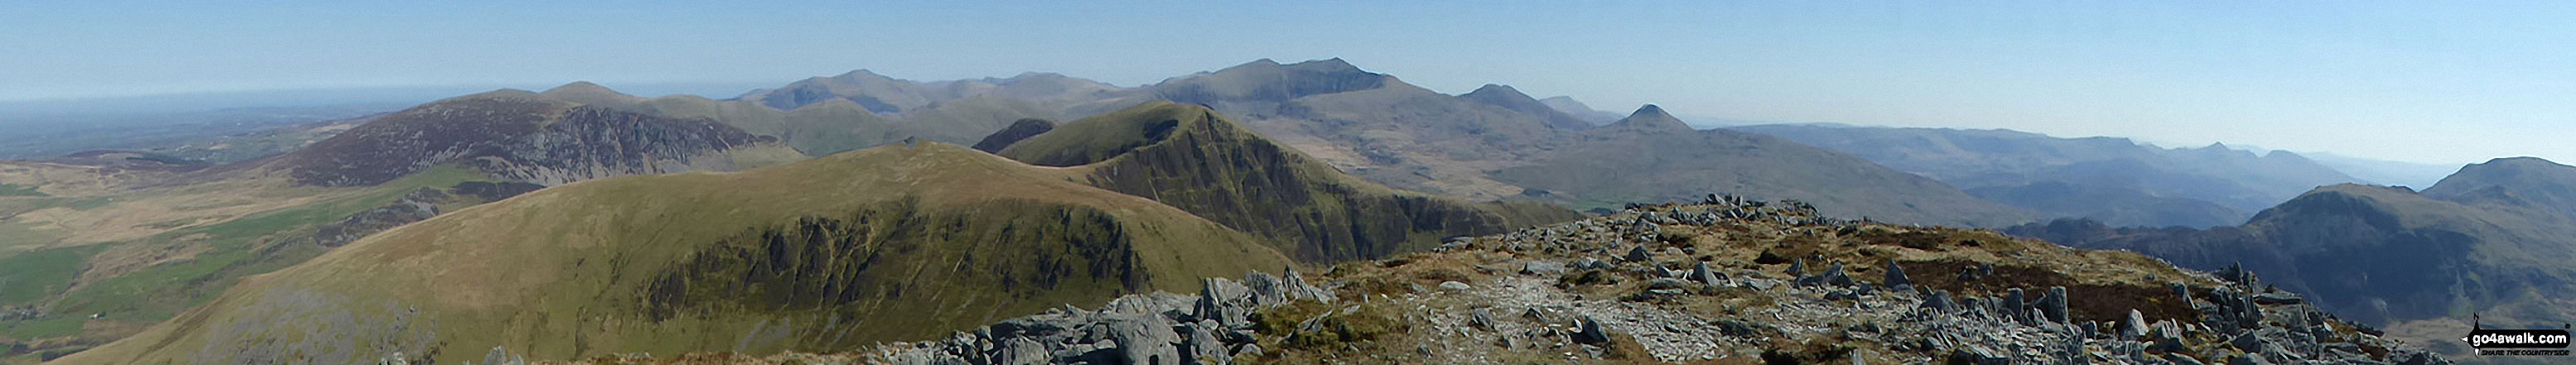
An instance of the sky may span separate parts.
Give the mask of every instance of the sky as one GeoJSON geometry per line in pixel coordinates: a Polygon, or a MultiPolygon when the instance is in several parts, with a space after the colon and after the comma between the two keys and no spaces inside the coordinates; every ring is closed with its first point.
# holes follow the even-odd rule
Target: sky
{"type": "Polygon", "coordinates": [[[2535,156],[2576,164],[2576,21],[2576,2],[2304,2],[2177,1],[2163,2],[1838,2],[1832,1],[1690,2],[1092,2],[426,1],[200,2],[11,0],[0,4],[0,102],[21,104],[151,95],[389,88],[436,90],[502,87],[540,88],[581,79],[609,85],[698,85],[710,97],[730,97],[749,87],[863,69],[914,81],[1006,76],[1031,71],[1053,72],[1131,86],[1266,58],[1287,62],[1334,57],[1438,91],[1460,94],[1487,83],[1507,84],[1539,97],[1571,95],[1600,109],[1621,113],[1650,102],[1682,115],[1745,120],[1849,123],[1864,125],[2016,129],[2060,136],[2119,136],[2176,148],[2218,142],[2400,161],[2458,164],[2505,156],[2535,156]]]}

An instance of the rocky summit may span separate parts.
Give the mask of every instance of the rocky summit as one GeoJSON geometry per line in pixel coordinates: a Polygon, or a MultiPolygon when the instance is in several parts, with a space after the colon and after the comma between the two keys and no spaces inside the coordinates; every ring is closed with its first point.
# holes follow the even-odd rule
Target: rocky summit
{"type": "Polygon", "coordinates": [[[1978,230],[1909,227],[1817,217],[1805,205],[1715,197],[1693,204],[1637,205],[1604,216],[1501,234],[1452,240],[1434,251],[1339,264],[1312,276],[1251,274],[1242,281],[1207,279],[1198,294],[1151,293],[1124,296],[1095,311],[1069,307],[1003,321],[938,340],[892,343],[836,354],[703,354],[661,359],[638,355],[592,359],[580,363],[606,363],[1183,364],[1357,363],[1422,364],[1624,363],[2139,364],[2444,364],[2450,361],[2336,318],[2239,270],[2192,272],[2130,252],[2080,250],[1978,230]]]}

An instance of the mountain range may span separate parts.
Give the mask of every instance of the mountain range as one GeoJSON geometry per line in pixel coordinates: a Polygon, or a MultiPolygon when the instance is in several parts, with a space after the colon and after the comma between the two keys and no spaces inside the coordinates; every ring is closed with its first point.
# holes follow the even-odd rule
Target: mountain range
{"type": "MultiPolygon", "coordinates": [[[[970,123],[940,124],[989,133],[1021,118],[1055,119],[1073,115],[1092,115],[1154,100],[1203,105],[1241,120],[1244,126],[1337,169],[1391,187],[1471,200],[1531,200],[1588,209],[1616,207],[1627,203],[1683,200],[1714,192],[1810,201],[1833,215],[1906,223],[2002,226],[2037,219],[2036,213],[1979,200],[1953,188],[1837,154],[1776,139],[1723,130],[1694,131],[1658,108],[1640,108],[1644,131],[1595,133],[1590,129],[1628,124],[1559,110],[1573,100],[1558,97],[1553,106],[1505,85],[1490,85],[1462,95],[1449,95],[1411,85],[1394,76],[1366,71],[1337,58],[1286,64],[1263,60],[1132,88],[1121,88],[1049,74],[1027,74],[1008,79],[913,82],[862,72],[802,81],[780,89],[758,90],[726,103],[755,103],[794,114],[847,101],[855,109],[908,117],[947,105],[976,102],[1028,106],[1017,115],[989,114],[970,123]],[[1623,169],[1610,174],[1530,174],[1550,166],[1585,165],[1574,161],[1596,161],[1623,169]],[[1726,177],[1722,182],[1675,179],[1621,179],[1608,176],[1667,173],[1726,177]],[[1621,150],[1639,144],[1656,145],[1652,150],[1621,150]],[[1665,132],[1698,137],[1657,137],[1665,132]]],[[[923,139],[965,144],[982,133],[938,134],[911,133],[923,139]]],[[[830,153],[798,143],[822,138],[776,132],[784,142],[810,153],[830,153]]],[[[907,132],[897,131],[855,139],[883,143],[907,132]]],[[[783,129],[743,126],[758,135],[783,129]]],[[[698,113],[723,122],[737,118],[698,113]]]]}
{"type": "Polygon", "coordinates": [[[2259,154],[2218,144],[2197,148],[2169,149],[2113,137],[2064,138],[2007,130],[1863,127],[1813,124],[1778,124],[1730,127],[1737,130],[1778,136],[1801,143],[1847,153],[1899,170],[1926,176],[1961,188],[1977,197],[2056,216],[2093,218],[2115,226],[2179,226],[2199,228],[2243,223],[2249,214],[2284,201],[2318,186],[2361,181],[2295,153],[2280,150],[2259,154]]]}
{"type": "MultiPolygon", "coordinates": [[[[2043,161],[2129,156],[2037,166],[1999,163],[2004,154],[1968,159],[1998,173],[1960,181],[2011,183],[1961,190],[1938,174],[1916,175],[1864,153],[1812,147],[1789,138],[1729,129],[1697,130],[1654,104],[1607,118],[1568,97],[1537,99],[1500,84],[1450,96],[1332,59],[1285,64],[1264,60],[1131,88],[1042,73],[990,79],[914,82],[857,70],[718,100],[693,96],[637,97],[582,81],[538,92],[502,90],[441,100],[391,113],[321,124],[289,153],[219,164],[171,164],[150,153],[106,151],[53,160],[0,162],[0,252],[0,313],[30,313],[25,321],[0,318],[0,339],[72,363],[270,362],[461,359],[496,345],[541,358],[569,359],[623,353],[826,351],[885,341],[927,339],[1067,304],[1099,305],[1126,293],[1210,291],[1203,278],[1352,265],[1401,266],[1414,253],[1453,249],[1480,236],[1511,234],[1556,259],[1616,255],[1603,247],[1636,243],[1634,255],[1687,257],[1694,239],[1771,242],[1785,249],[1827,234],[1870,245],[1909,245],[1930,236],[1885,233],[1906,224],[1999,227],[2077,211],[2086,202],[2110,202],[2161,220],[2217,214],[2193,211],[2319,176],[2295,155],[2253,156],[2229,149],[2062,152],[2043,161]],[[1542,240],[1524,228],[1583,217],[1565,206],[1626,217],[1615,230],[1595,223],[1542,240]],[[1691,220],[1638,213],[1654,203],[1745,204],[1747,198],[1781,203],[1694,211],[1691,220]],[[1720,232],[1727,225],[1762,224],[1760,238],[1720,232]],[[2060,172],[2092,178],[2038,182],[2028,176],[2060,172]],[[1710,227],[1666,234],[1657,225],[1710,227]],[[1683,251],[1643,252],[1652,241],[1683,251]],[[2165,183],[2193,191],[2141,191],[2165,183]]],[[[2566,220],[2560,174],[2465,171],[2422,194],[2486,209],[2566,220]]],[[[2388,318],[2421,318],[2422,292],[2360,292],[2316,296],[2331,309],[2401,294],[2388,318]]],[[[1335,283],[1415,292],[1503,269],[1457,266],[1446,272],[1413,272],[1415,282],[1335,283]]],[[[2303,291],[2325,288],[2284,260],[2247,263],[2303,291]]],[[[1937,241],[1977,249],[1904,246],[1932,252],[2028,252],[1988,237],[1937,241]]],[[[1634,265],[1622,274],[1631,285],[1678,276],[1683,264],[1634,265]]],[[[2087,236],[2051,236],[2094,247],[2129,248],[2102,237],[2146,236],[2095,226],[2087,236]]],[[[1839,251],[1836,261],[1911,251],[1889,248],[1839,251]]],[[[2312,210],[2274,208],[2286,223],[2312,210]]],[[[2336,245],[2308,245],[2300,253],[2340,252],[2336,245]]],[[[2188,229],[2149,238],[2201,237],[2188,229]]]]}
{"type": "Polygon", "coordinates": [[[2183,228],[2112,228],[2087,220],[2065,220],[2014,227],[2007,232],[2081,247],[2130,250],[2162,258],[2184,267],[2211,268],[2240,264],[2284,289],[2306,293],[2322,307],[2357,322],[2390,327],[2390,331],[2448,353],[2465,354],[2469,350],[2454,339],[2470,327],[2463,319],[2477,313],[2491,326],[2549,327],[2576,319],[2564,304],[2576,290],[2576,244],[2576,218],[2569,213],[2576,202],[2564,198],[2576,192],[2576,168],[2535,158],[2501,158],[2466,167],[2421,192],[2401,187],[2343,184],[2318,188],[2263,212],[2245,224],[2200,230],[2183,228]]]}

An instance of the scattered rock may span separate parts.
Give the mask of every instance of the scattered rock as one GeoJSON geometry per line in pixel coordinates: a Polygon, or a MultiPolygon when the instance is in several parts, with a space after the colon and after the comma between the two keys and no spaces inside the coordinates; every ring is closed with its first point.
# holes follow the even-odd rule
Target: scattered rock
{"type": "Polygon", "coordinates": [[[1543,260],[1535,260],[1524,263],[1520,273],[1528,275],[1549,276],[1561,275],[1565,270],[1565,265],[1556,262],[1543,260]]]}
{"type": "Polygon", "coordinates": [[[1689,276],[1691,280],[1699,283],[1705,286],[1716,286],[1725,279],[1724,275],[1710,269],[1706,262],[1699,262],[1694,267],[1689,276]]]}
{"type": "Polygon", "coordinates": [[[1600,327],[1598,321],[1589,316],[1585,316],[1578,319],[1576,325],[1578,332],[1574,334],[1574,341],[1581,344],[1598,345],[1605,345],[1609,343],[1610,337],[1607,332],[1600,327]]]}
{"type": "Polygon", "coordinates": [[[1895,287],[1901,285],[1910,285],[1910,281],[1903,270],[1894,259],[1888,259],[1884,267],[1886,271],[1882,284],[1891,287],[1895,287]]]}
{"type": "Polygon", "coordinates": [[[1454,281],[1446,281],[1439,284],[1439,287],[1445,290],[1456,291],[1466,291],[1472,289],[1470,285],[1465,283],[1454,281]]]}
{"type": "Polygon", "coordinates": [[[2066,288],[2062,287],[2051,287],[2041,299],[2038,305],[2046,320],[2050,322],[2062,324],[2069,323],[2069,300],[2066,288]]]}
{"type": "Polygon", "coordinates": [[[1820,275],[1826,284],[1841,287],[1846,287],[1854,285],[1854,281],[1845,273],[1842,264],[1834,264],[1828,268],[1826,272],[1820,275]]]}
{"type": "Polygon", "coordinates": [[[2132,309],[2124,320],[2115,328],[2122,340],[2130,340],[2144,337],[2146,335],[2147,325],[2144,319],[2142,312],[2132,309]]]}

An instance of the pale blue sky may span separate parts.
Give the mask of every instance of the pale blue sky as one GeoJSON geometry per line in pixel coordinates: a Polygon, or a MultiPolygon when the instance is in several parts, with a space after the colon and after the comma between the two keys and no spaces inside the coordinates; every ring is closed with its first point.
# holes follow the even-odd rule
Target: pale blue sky
{"type": "Polygon", "coordinates": [[[502,85],[537,87],[584,79],[609,84],[773,84],[862,68],[917,81],[1049,71],[1131,86],[1262,58],[1292,61],[1336,57],[1440,91],[1459,94],[1485,83],[1506,83],[1538,96],[1572,95],[1599,108],[1623,112],[1642,103],[1658,103],[1680,114],[1754,120],[1819,121],[1873,125],[2008,128],[2066,136],[2121,135],[2171,146],[2219,142],[2407,161],[2461,163],[2520,154],[2576,163],[2576,23],[2576,2],[1669,2],[1620,3],[1314,2],[1021,3],[881,2],[834,4],[715,1],[665,2],[69,2],[16,0],[0,3],[0,101],[263,90],[502,85]]]}

